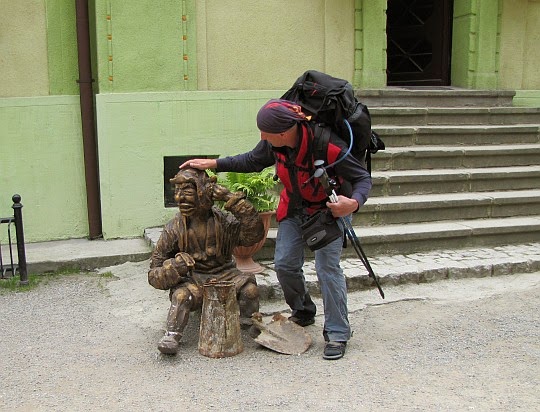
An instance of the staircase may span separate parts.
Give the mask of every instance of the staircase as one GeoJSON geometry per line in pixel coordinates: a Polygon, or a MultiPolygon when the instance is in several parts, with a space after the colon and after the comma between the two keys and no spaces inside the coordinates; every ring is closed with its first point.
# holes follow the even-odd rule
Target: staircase
{"type": "MultiPolygon", "coordinates": [[[[373,188],[368,201],[354,217],[353,224],[367,256],[405,254],[426,251],[520,244],[540,241],[540,108],[512,107],[513,92],[422,88],[390,88],[381,90],[367,90],[358,93],[358,98],[370,108],[373,127],[385,142],[386,150],[375,154],[372,159],[373,188]]],[[[270,230],[266,244],[256,257],[269,259],[273,257],[276,231],[275,227],[270,230]]],[[[344,250],[344,256],[356,256],[350,247],[344,250]]]]}

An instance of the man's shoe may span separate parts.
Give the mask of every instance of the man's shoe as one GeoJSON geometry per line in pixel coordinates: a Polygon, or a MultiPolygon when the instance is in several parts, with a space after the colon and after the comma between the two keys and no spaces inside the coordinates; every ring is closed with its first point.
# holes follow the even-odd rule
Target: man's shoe
{"type": "Polygon", "coordinates": [[[297,324],[298,325],[303,327],[311,325],[315,323],[315,319],[314,317],[306,318],[301,318],[294,316],[292,316],[288,318],[288,320],[297,324]]]}
{"type": "Polygon", "coordinates": [[[174,355],[178,352],[179,346],[179,342],[181,338],[181,334],[173,332],[169,332],[164,336],[162,337],[158,344],[158,348],[161,353],[169,355],[174,355]]]}
{"type": "Polygon", "coordinates": [[[326,343],[323,354],[323,358],[327,360],[336,360],[341,358],[344,356],[346,348],[346,342],[330,341],[326,343]]]}

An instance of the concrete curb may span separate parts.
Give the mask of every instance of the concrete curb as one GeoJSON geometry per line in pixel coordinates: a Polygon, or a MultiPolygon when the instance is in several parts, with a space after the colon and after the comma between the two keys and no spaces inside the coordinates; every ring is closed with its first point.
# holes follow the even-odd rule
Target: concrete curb
{"type": "MultiPolygon", "coordinates": [[[[29,274],[36,273],[52,272],[62,270],[75,270],[88,271],[104,267],[111,266],[131,261],[140,261],[150,258],[152,247],[143,238],[132,238],[134,239],[98,240],[74,239],[37,243],[29,243],[25,245],[27,262],[27,270],[29,274]]],[[[2,248],[2,256],[9,256],[7,249],[2,248]]]]}

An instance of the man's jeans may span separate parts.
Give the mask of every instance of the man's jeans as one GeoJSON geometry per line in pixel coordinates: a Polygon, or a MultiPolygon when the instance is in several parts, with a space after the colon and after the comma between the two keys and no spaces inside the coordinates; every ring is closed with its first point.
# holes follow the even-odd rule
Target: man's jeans
{"type": "MultiPolygon", "coordinates": [[[[301,221],[297,218],[287,218],[279,223],[275,254],[275,269],[287,303],[292,311],[292,315],[301,318],[309,318],[315,316],[316,308],[307,290],[302,268],[304,263],[304,250],[305,244],[301,235],[301,221]]],[[[325,320],[324,325],[324,336],[326,340],[347,342],[351,335],[347,307],[347,288],[344,274],[340,266],[340,260],[343,244],[343,238],[339,238],[315,252],[315,266],[323,300],[325,320]]]]}

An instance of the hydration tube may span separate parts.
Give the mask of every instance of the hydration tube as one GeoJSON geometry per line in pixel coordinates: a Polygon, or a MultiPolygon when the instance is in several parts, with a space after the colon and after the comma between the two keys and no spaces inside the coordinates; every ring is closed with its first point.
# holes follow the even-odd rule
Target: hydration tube
{"type": "Polygon", "coordinates": [[[350,135],[350,142],[349,147],[345,154],[334,162],[325,167],[325,169],[335,166],[336,164],[340,162],[347,157],[350,153],[352,149],[354,141],[354,137],[353,134],[352,129],[349,123],[345,118],[344,122],[347,127],[348,130],[350,135]]]}
{"type": "MultiPolygon", "coordinates": [[[[344,159],[349,155],[351,151],[353,146],[354,140],[352,129],[349,123],[346,119],[344,119],[344,123],[345,123],[349,131],[350,137],[350,142],[349,147],[345,154],[343,156],[327,166],[324,166],[324,160],[315,160],[314,164],[318,169],[321,168],[324,170],[333,166],[334,166],[340,162],[344,159]]],[[[308,180],[303,183],[303,185],[305,185],[315,177],[320,177],[315,175],[314,173],[308,180]]]]}

